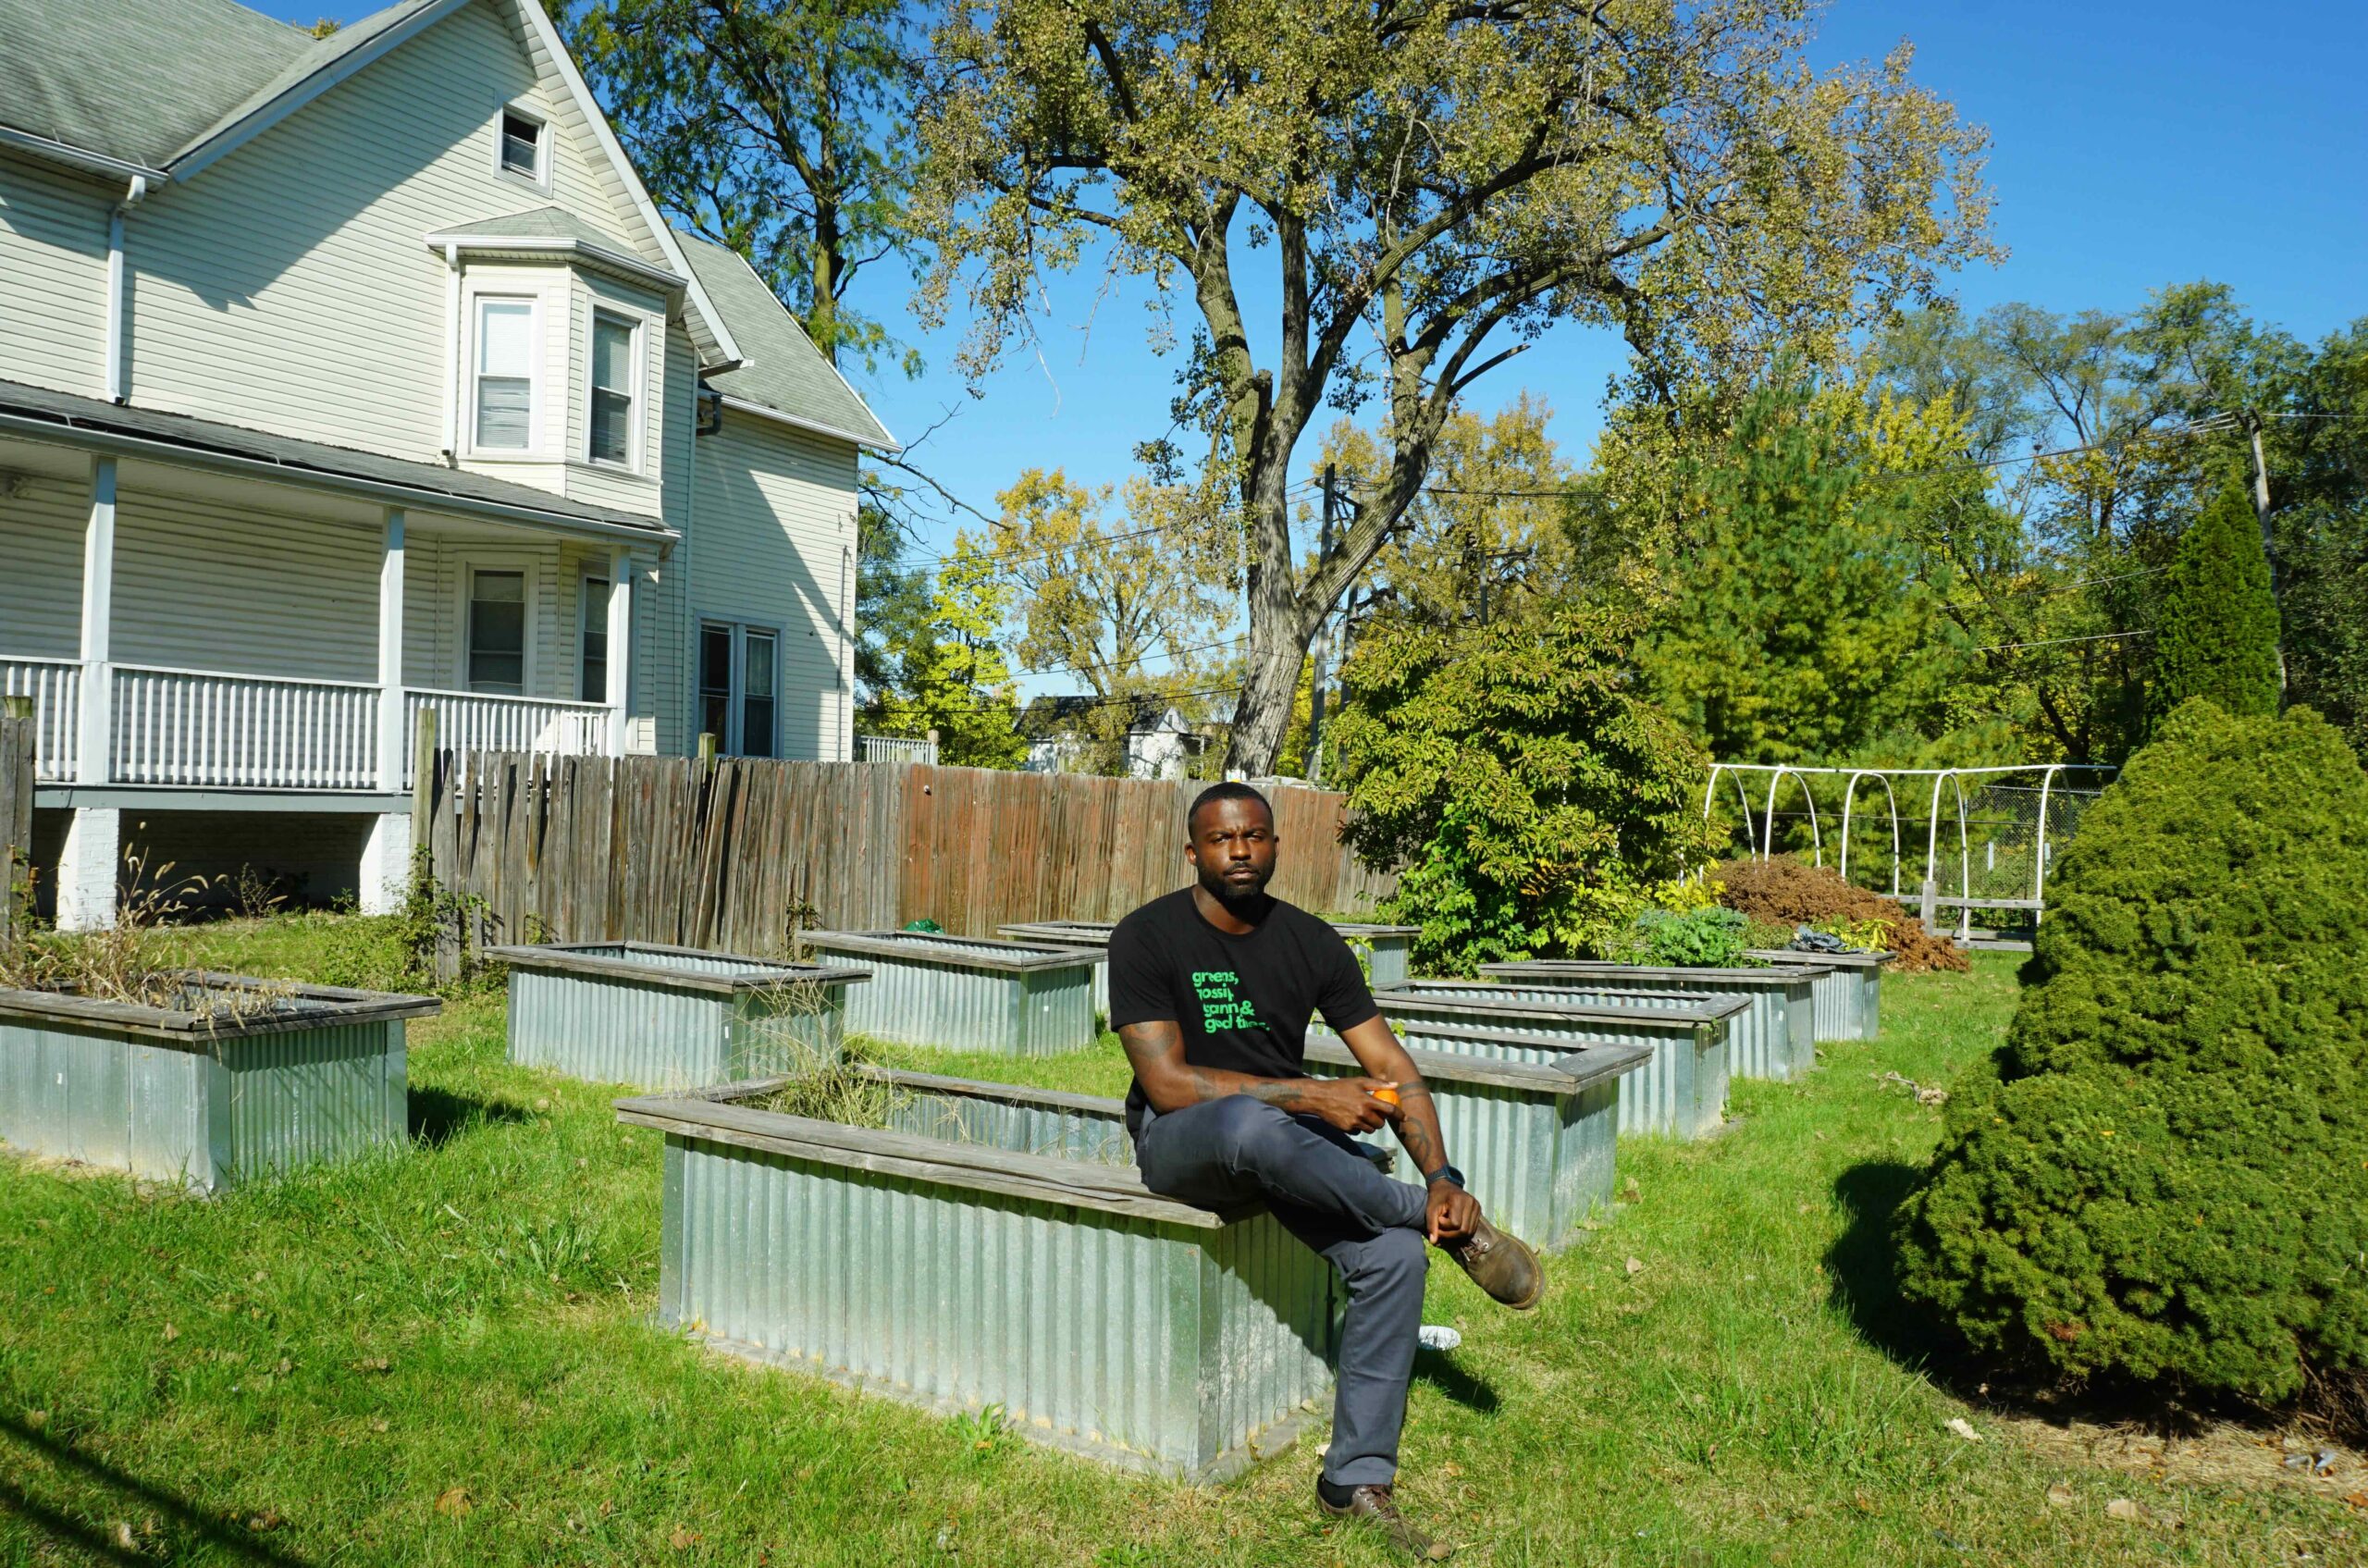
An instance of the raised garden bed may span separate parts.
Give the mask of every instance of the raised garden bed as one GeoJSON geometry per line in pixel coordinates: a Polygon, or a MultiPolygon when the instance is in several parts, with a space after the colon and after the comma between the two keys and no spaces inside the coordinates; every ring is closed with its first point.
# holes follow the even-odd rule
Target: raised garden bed
{"type": "Polygon", "coordinates": [[[1420,928],[1409,926],[1335,921],[1332,928],[1365,957],[1369,982],[1375,988],[1395,985],[1408,979],[1411,971],[1411,945],[1420,928]]]}
{"type": "Polygon", "coordinates": [[[1099,952],[1057,945],[956,937],[942,933],[877,931],[806,932],[807,946],[862,964],[871,970],[872,980],[849,994],[846,1025],[851,1031],[888,1041],[936,1048],[1024,1056],[1050,1056],[1089,1048],[1098,1041],[1091,982],[1099,952]]]}
{"type": "Polygon", "coordinates": [[[1879,1033],[1882,969],[1896,957],[1888,951],[1831,953],[1776,949],[1751,951],[1747,956],[1766,959],[1772,965],[1821,969],[1813,982],[1814,1037],[1819,1042],[1872,1039],[1879,1033]]]}
{"type": "Polygon", "coordinates": [[[841,1054],[848,989],[868,980],[867,969],[798,964],[698,949],[616,942],[493,947],[487,955],[509,964],[509,1060],[590,1080],[668,1091],[790,1072],[841,1054]]]}
{"type": "Polygon", "coordinates": [[[440,1010],[435,998],[280,982],[192,970],[177,1006],[148,1006],[52,991],[0,990],[0,1142],[18,1152],[77,1161],[211,1193],[300,1167],[339,1163],[408,1143],[405,1021],[440,1010]]]}
{"type": "Polygon", "coordinates": [[[1530,960],[1482,965],[1482,973],[1497,981],[1542,985],[1603,999],[1669,991],[1749,1000],[1749,1013],[1738,1019],[1730,1041],[1730,1070],[1734,1077],[1788,1081],[1815,1068],[1813,984],[1822,969],[1816,964],[1762,968],[1659,968],[1597,961],[1530,960]]]}
{"type": "Polygon", "coordinates": [[[867,1068],[892,1097],[887,1128],[862,1128],[758,1108],[788,1080],[763,1080],[679,1096],[619,1100],[619,1118],[665,1133],[659,1319],[739,1355],[809,1371],[934,1410],[972,1413],[999,1404],[1019,1436],[1123,1466],[1194,1480],[1222,1479],[1287,1445],[1329,1381],[1338,1293],[1331,1266],[1291,1238],[1263,1206],[1219,1214],[1153,1195],[1135,1174],[1119,1101],[867,1068]]]}
{"type": "MultiPolygon", "coordinates": [[[[1618,1131],[1692,1139],[1708,1135],[1721,1125],[1726,1093],[1729,1021],[1745,1016],[1738,1005],[1719,998],[1670,999],[1668,1006],[1594,1006],[1568,1000],[1519,998],[1480,982],[1424,981],[1377,992],[1375,997],[1403,1044],[1414,1049],[1550,1067],[1560,1056],[1585,1046],[1642,1047],[1650,1058],[1619,1080],[1618,1131]]],[[[1310,1050],[1319,1043],[1339,1043],[1319,1019],[1310,1025],[1310,1050]]]]}
{"type": "MultiPolygon", "coordinates": [[[[1642,1046],[1583,1046],[1540,1064],[1516,1059],[1531,1043],[1518,1037],[1502,1037],[1498,1055],[1409,1049],[1431,1093],[1449,1154],[1494,1223],[1540,1248],[1558,1248],[1576,1239],[1592,1217],[1610,1212],[1614,1197],[1614,1150],[1620,1093],[1624,1077],[1649,1066],[1656,1053],[1642,1046]]],[[[1346,1046],[1332,1041],[1311,1041],[1306,1051],[1307,1068],[1316,1076],[1353,1075],[1364,1070],[1346,1046]]]]}

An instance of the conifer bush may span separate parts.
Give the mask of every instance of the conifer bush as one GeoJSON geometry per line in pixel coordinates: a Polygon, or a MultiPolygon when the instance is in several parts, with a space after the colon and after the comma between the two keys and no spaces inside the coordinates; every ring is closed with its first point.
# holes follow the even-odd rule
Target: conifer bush
{"type": "Polygon", "coordinates": [[[2368,1366],[2368,780],[2336,730],[2309,710],[2245,718],[2197,700],[2180,708],[2096,804],[2063,857],[2025,978],[2028,991],[1992,1069],[1952,1096],[1942,1150],[1899,1216],[1903,1293],[1942,1313],[1977,1350],[2074,1380],[2117,1376],[2275,1402],[2316,1378],[2359,1380],[2368,1366]]]}

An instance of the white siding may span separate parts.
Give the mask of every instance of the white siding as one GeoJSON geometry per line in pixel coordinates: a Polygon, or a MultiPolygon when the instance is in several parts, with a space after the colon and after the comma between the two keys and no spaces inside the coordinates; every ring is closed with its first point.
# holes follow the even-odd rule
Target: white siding
{"type": "Polygon", "coordinates": [[[119,662],[245,673],[364,681],[375,678],[379,537],[376,531],[257,508],[184,499],[126,488],[117,498],[112,656],[119,662]]]}
{"type": "Polygon", "coordinates": [[[781,736],[784,757],[831,759],[846,755],[849,717],[839,673],[842,645],[840,601],[853,566],[845,554],[854,545],[857,469],[855,447],[727,410],[720,433],[699,438],[686,646],[699,618],[710,617],[779,627],[782,633],[781,736]]]}
{"type": "Polygon", "coordinates": [[[667,362],[667,325],[664,301],[657,296],[596,274],[574,275],[573,319],[567,352],[569,397],[565,439],[569,469],[565,482],[568,495],[596,505],[646,512],[659,512],[658,475],[663,474],[667,430],[661,418],[667,362]],[[589,463],[590,344],[596,310],[638,322],[642,375],[634,415],[638,427],[639,469],[633,474],[589,463]]]}
{"type": "Polygon", "coordinates": [[[694,352],[686,332],[678,325],[669,329],[666,340],[666,398],[662,422],[669,438],[664,453],[664,521],[684,537],[666,562],[655,564],[637,615],[641,636],[635,710],[657,715],[656,746],[662,755],[690,752],[695,740],[687,716],[690,710],[687,591],[689,563],[696,559],[696,497],[694,491],[697,409],[694,352]]]}
{"type": "Polygon", "coordinates": [[[107,215],[111,196],[101,187],[52,175],[0,156],[0,279],[7,295],[0,306],[0,377],[90,396],[104,394],[103,356],[107,215]]]}
{"type": "Polygon", "coordinates": [[[30,475],[16,497],[0,496],[0,655],[73,660],[80,652],[80,592],[83,535],[89,510],[88,486],[30,475]]]}
{"type": "Polygon", "coordinates": [[[426,233],[556,201],[628,239],[640,225],[600,190],[579,122],[558,118],[500,0],[478,0],[350,79],[185,184],[166,185],[131,216],[127,249],[136,273],[130,357],[134,400],[144,404],[425,461],[440,450],[448,354],[443,263],[424,247],[426,233]],[[555,117],[552,193],[497,171],[490,137],[500,107],[514,100],[555,117]]]}

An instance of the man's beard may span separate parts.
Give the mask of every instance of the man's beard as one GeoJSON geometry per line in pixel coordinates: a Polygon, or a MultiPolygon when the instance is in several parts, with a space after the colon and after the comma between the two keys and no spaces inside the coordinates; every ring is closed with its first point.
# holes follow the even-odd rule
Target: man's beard
{"type": "Polygon", "coordinates": [[[1200,886],[1221,905],[1239,915],[1246,915],[1261,911],[1268,901],[1267,887],[1272,879],[1272,873],[1263,877],[1252,888],[1238,890],[1227,882],[1220,871],[1213,875],[1204,873],[1199,879],[1200,886]]]}

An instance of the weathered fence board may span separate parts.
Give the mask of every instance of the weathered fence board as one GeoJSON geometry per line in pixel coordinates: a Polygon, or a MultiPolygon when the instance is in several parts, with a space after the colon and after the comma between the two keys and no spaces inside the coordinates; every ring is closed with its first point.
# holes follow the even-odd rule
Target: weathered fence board
{"type": "MultiPolygon", "coordinates": [[[[796,927],[887,930],[927,917],[955,934],[991,937],[1001,924],[1053,919],[1112,920],[1183,883],[1184,814],[1199,784],[881,764],[651,758],[604,759],[512,753],[441,754],[428,782],[432,871],[444,889],[482,903],[475,942],[632,942],[780,956],[796,927]]],[[[1336,793],[1292,788],[1274,791],[1283,862],[1274,891],[1305,908],[1327,911],[1368,910],[1391,889],[1391,879],[1368,871],[1338,843],[1346,802],[1336,793]]]]}
{"type": "Polygon", "coordinates": [[[31,858],[34,759],[37,721],[31,717],[0,715],[0,941],[8,938],[17,911],[18,884],[31,858]]]}

